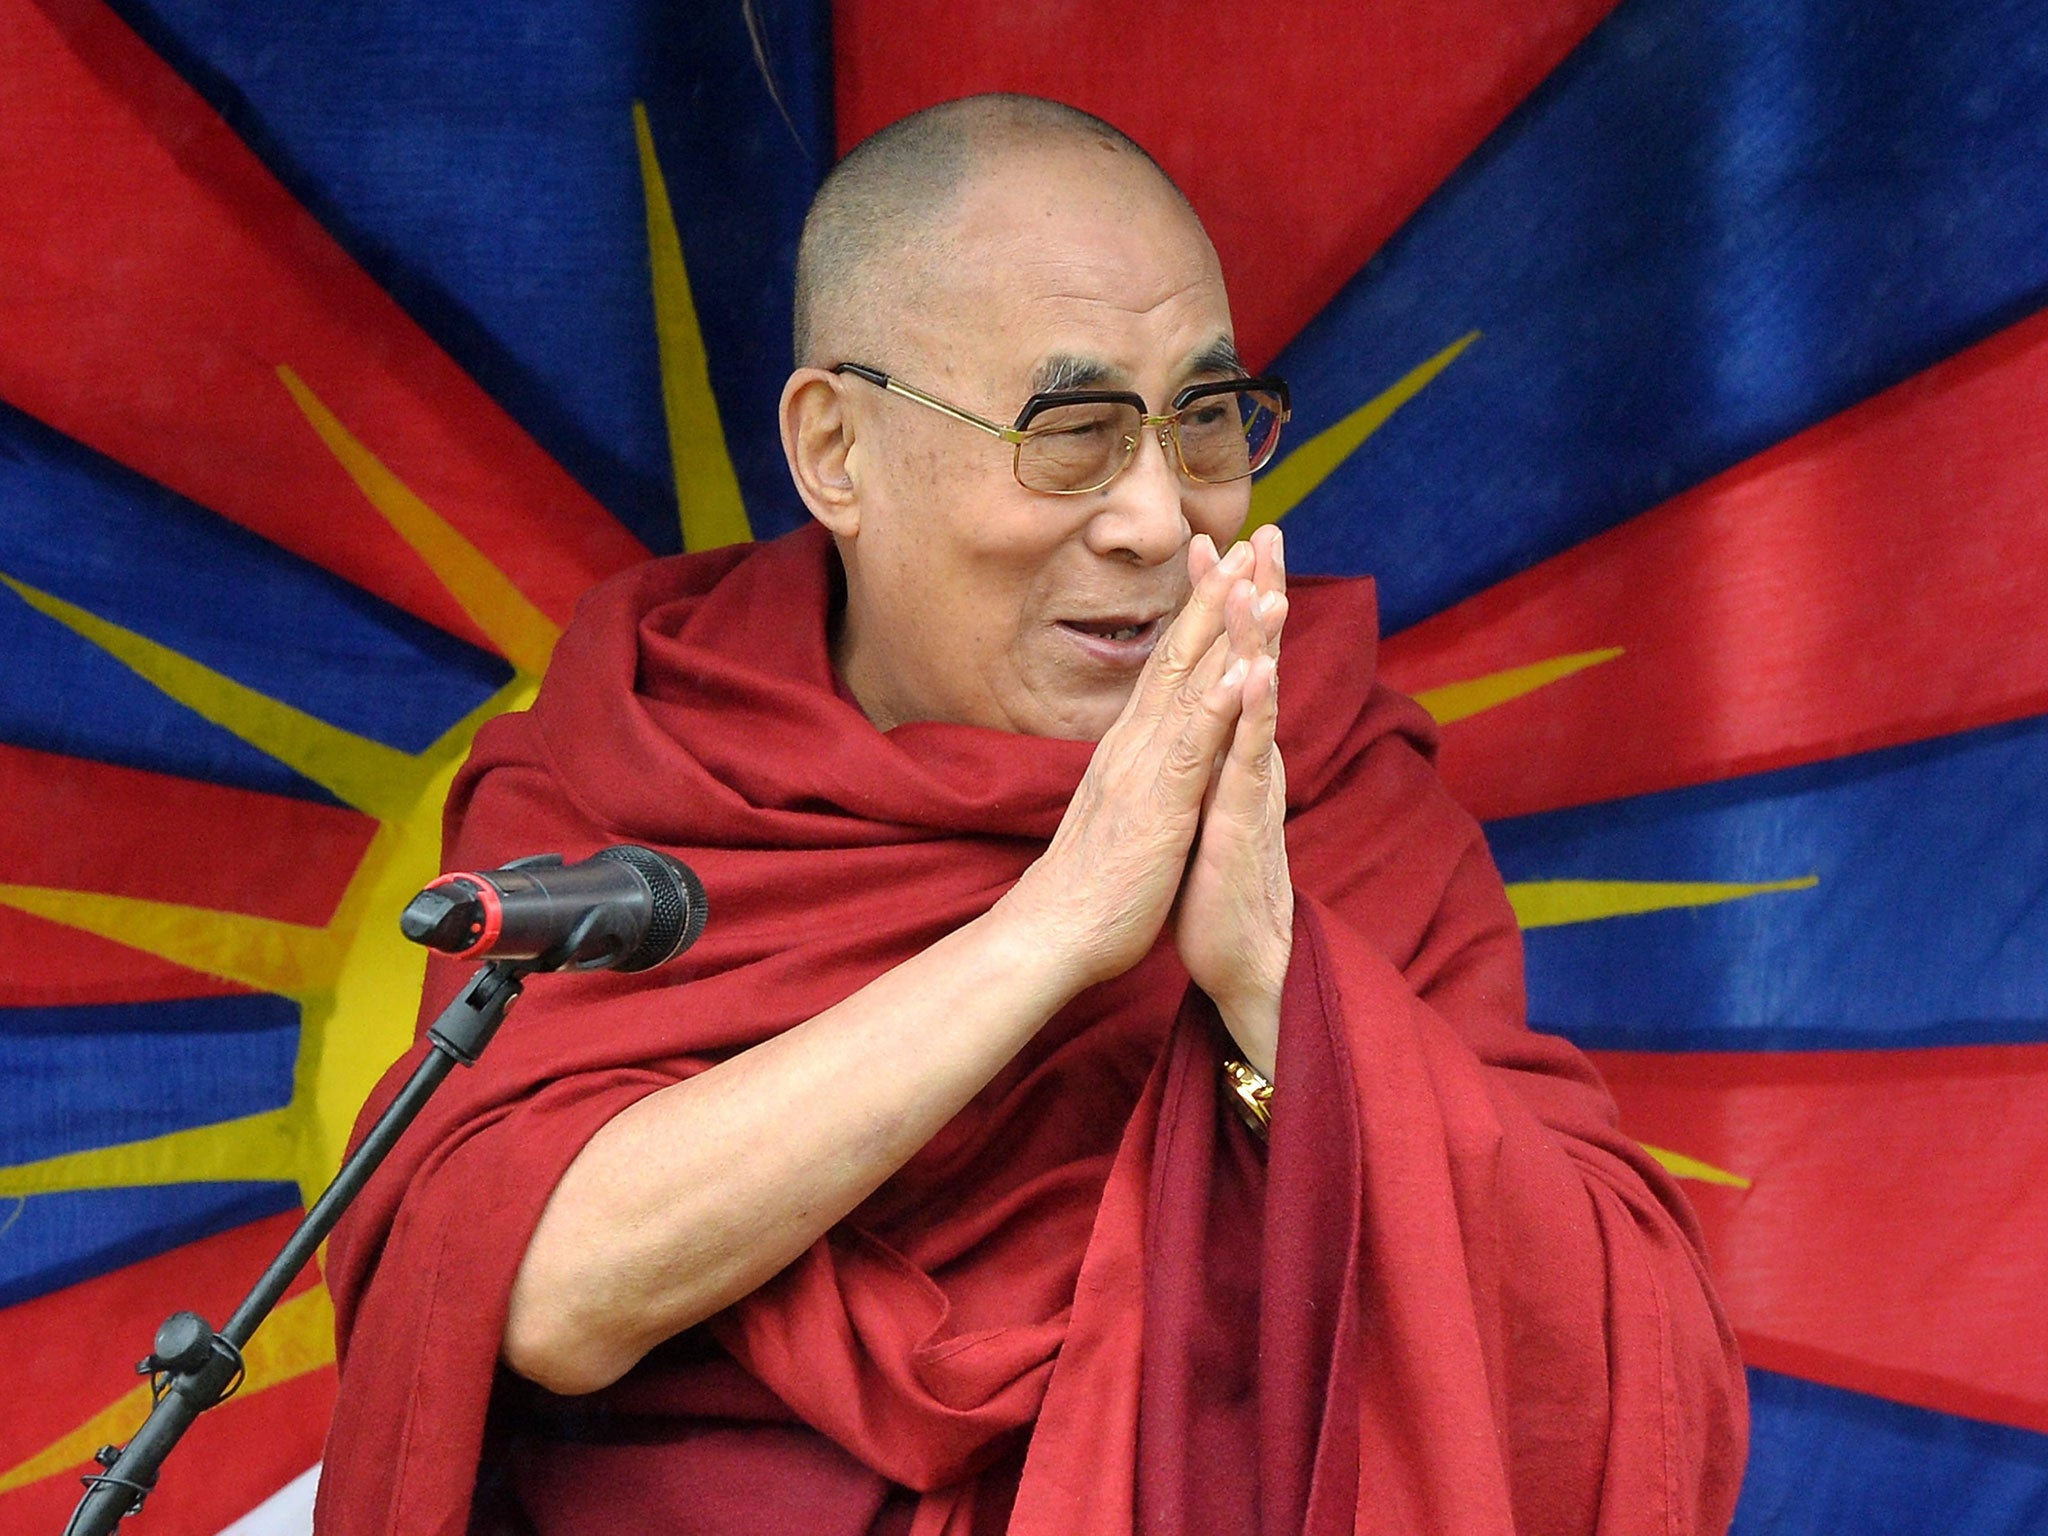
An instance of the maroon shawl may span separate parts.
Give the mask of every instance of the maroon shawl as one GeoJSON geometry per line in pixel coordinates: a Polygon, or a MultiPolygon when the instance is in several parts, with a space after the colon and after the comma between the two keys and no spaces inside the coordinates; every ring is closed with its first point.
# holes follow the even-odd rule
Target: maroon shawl
{"type": "MultiPolygon", "coordinates": [[[[552,1399],[497,1367],[510,1283],[546,1198],[588,1137],[634,1100],[817,1013],[989,907],[1046,844],[1090,756],[1091,745],[930,723],[877,732],[835,686],[825,636],[835,563],[824,536],[812,529],[768,545],[651,563],[588,596],[533,710],[487,726],[447,805],[452,868],[632,841],[675,852],[699,871],[711,896],[709,933],[682,961],[645,974],[538,977],[477,1069],[454,1073],[334,1237],[329,1265],[344,1359],[317,1520],[323,1536],[475,1528],[690,1532],[1129,1533],[1720,1532],[1733,1512],[1745,1427],[1741,1370],[1683,1200],[1663,1170],[1617,1131],[1611,1101],[1575,1049],[1524,1027],[1519,934],[1479,832],[1431,770],[1432,726],[1415,704],[1376,684],[1370,583],[1295,583],[1281,718],[1298,920],[1281,1030],[1271,1147],[1261,1149],[1219,1106],[1217,1025],[1166,942],[1124,978],[1082,994],[880,1191],[770,1284],[587,1399],[552,1399]]],[[[435,963],[424,1013],[436,1013],[467,968],[435,963]]],[[[417,1052],[388,1074],[370,1109],[386,1103],[417,1052]]]]}

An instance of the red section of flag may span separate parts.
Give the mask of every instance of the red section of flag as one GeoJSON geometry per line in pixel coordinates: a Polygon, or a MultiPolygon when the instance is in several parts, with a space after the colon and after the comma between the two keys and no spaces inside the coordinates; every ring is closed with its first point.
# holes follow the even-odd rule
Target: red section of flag
{"type": "MultiPolygon", "coordinates": [[[[328,921],[377,828],[373,820],[351,810],[0,744],[0,882],[91,891],[238,912],[313,926],[328,921]]],[[[243,990],[127,947],[0,907],[0,1006],[48,1006],[206,996],[243,990]]]]}
{"type": "Polygon", "coordinates": [[[193,971],[144,952],[59,924],[0,906],[0,998],[0,1007],[53,1007],[154,1002],[242,994],[250,988],[193,971]]]}
{"type": "Polygon", "coordinates": [[[335,462],[279,381],[277,366],[291,366],[347,427],[428,504],[475,543],[558,624],[591,582],[646,553],[357,267],[202,100],[101,4],[0,0],[0,47],[11,85],[0,143],[0,201],[14,222],[0,252],[0,396],[66,434],[448,631],[485,644],[475,626],[335,462]]]}
{"type": "MultiPolygon", "coordinates": [[[[13,1468],[80,1426],[138,1385],[134,1363],[148,1352],[157,1326],[172,1312],[192,1309],[219,1326],[258,1277],[299,1218],[285,1213],[0,1311],[0,1352],[25,1387],[0,1422],[0,1473],[13,1468]]],[[[335,1374],[331,1365],[283,1385],[234,1400],[204,1415],[172,1454],[138,1528],[155,1536],[211,1536],[318,1461],[333,1397],[335,1374]]],[[[81,1466],[0,1495],[0,1530],[54,1533],[62,1529],[81,1493],[81,1466]]],[[[295,1296],[318,1278],[308,1274],[292,1287],[295,1296]]]]}
{"type": "Polygon", "coordinates": [[[1288,7],[1283,20],[1224,7],[1157,8],[1078,4],[961,7],[942,0],[834,0],[833,30],[838,132],[842,150],[910,111],[953,97],[995,89],[1058,98],[1107,119],[1143,144],[1190,195],[1216,244],[1228,281],[1240,347],[1255,367],[1272,358],[1503,119],[1612,8],[1615,0],[1543,0],[1514,8],[1511,23],[1487,0],[1395,0],[1368,6],[1329,0],[1288,7]]]}
{"type": "Polygon", "coordinates": [[[1878,1396],[2048,1432],[2048,1184],[2048,1044],[1888,1051],[1652,1054],[1603,1052],[1597,1057],[1631,1135],[1752,1179],[1747,1191],[1694,1182],[1686,1185],[1705,1227],[1721,1291],[1751,1363],[1878,1396]]]}
{"type": "Polygon", "coordinates": [[[1563,654],[1620,645],[1627,654],[1446,728],[1440,766],[1455,792],[1482,820],[1614,798],[1820,760],[2042,713],[2048,698],[2048,435],[2042,431],[2042,402],[2048,399],[2048,312],[2041,313],[1623,525],[1393,637],[1382,650],[1384,675],[1411,693],[1563,654]]]}
{"type": "Polygon", "coordinates": [[[72,888],[242,912],[316,926],[329,919],[378,826],[373,819],[351,809],[0,744],[0,881],[72,888]]]}

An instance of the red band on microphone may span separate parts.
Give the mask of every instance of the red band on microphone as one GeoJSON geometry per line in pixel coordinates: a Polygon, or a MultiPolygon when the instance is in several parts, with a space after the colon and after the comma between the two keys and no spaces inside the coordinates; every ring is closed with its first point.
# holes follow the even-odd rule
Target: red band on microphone
{"type": "Polygon", "coordinates": [[[440,875],[425,888],[432,889],[455,883],[462,883],[475,894],[484,912],[482,924],[471,924],[471,944],[452,956],[457,959],[468,959],[482,954],[495,944],[502,932],[503,916],[500,894],[491,883],[457,872],[440,875]]]}

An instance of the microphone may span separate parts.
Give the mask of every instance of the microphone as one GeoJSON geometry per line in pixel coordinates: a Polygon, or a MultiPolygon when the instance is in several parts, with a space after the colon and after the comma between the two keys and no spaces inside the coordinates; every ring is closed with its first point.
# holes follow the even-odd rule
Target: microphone
{"type": "Polygon", "coordinates": [[[673,959],[702,935],[708,915],[705,891],[697,875],[679,860],[638,845],[611,846],[576,864],[565,864],[559,854],[522,858],[493,871],[445,873],[422,890],[401,913],[400,928],[408,939],[462,959],[540,960],[542,968],[644,970],[673,959]]]}

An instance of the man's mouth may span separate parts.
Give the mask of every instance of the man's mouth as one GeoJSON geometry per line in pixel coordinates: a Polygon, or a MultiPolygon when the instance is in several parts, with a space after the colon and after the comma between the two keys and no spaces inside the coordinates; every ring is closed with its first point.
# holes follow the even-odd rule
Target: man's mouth
{"type": "Polygon", "coordinates": [[[1085,634],[1094,635],[1116,641],[1126,641],[1136,638],[1142,630],[1149,628],[1153,621],[1132,621],[1126,622],[1104,621],[1066,621],[1069,627],[1085,634]]]}
{"type": "Polygon", "coordinates": [[[1077,638],[1089,653],[1105,661],[1141,664],[1149,654],[1163,627],[1163,615],[1106,615],[1099,618],[1061,620],[1059,626],[1077,638]]]}

